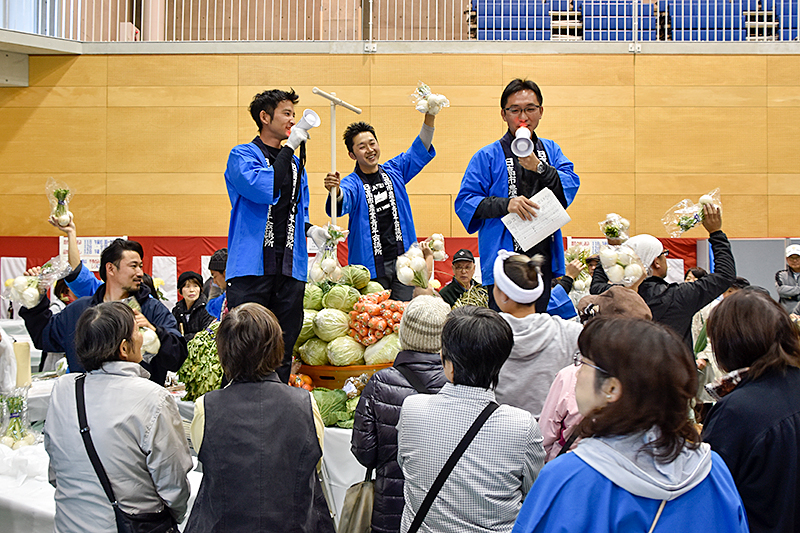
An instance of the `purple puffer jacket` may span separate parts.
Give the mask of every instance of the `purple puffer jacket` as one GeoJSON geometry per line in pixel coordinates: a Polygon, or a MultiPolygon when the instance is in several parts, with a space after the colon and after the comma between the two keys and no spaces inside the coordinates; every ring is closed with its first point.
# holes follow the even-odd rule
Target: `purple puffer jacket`
{"type": "Polygon", "coordinates": [[[373,375],[363,391],[355,413],[351,451],[361,464],[376,471],[372,529],[373,533],[399,533],[404,502],[403,491],[404,478],[397,461],[397,424],[404,398],[418,393],[396,367],[402,364],[414,372],[432,393],[438,392],[446,382],[439,354],[401,351],[395,360],[393,367],[382,370],[373,375]]]}

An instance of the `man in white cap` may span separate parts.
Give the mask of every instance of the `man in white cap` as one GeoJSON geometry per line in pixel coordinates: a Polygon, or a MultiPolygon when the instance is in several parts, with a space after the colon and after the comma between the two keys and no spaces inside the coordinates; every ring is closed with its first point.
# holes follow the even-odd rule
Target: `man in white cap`
{"type": "Polygon", "coordinates": [[[785,248],[785,254],[787,266],[785,270],[778,271],[775,276],[776,289],[779,296],[781,305],[791,314],[797,306],[800,299],[800,245],[793,244],[785,248]]]}
{"type": "MultiPolygon", "coordinates": [[[[691,326],[693,315],[727,290],[736,277],[735,263],[727,236],[721,231],[722,223],[720,210],[712,205],[704,205],[703,225],[709,233],[709,239],[715,262],[715,271],[692,283],[669,283],[664,280],[667,272],[667,257],[669,252],[656,237],[646,234],[635,235],[625,243],[634,250],[647,268],[648,276],[639,286],[638,292],[652,312],[653,320],[673,328],[684,340],[688,346],[692,348],[691,326]]],[[[590,293],[599,294],[611,287],[603,268],[596,268],[593,275],[590,293]]]]}

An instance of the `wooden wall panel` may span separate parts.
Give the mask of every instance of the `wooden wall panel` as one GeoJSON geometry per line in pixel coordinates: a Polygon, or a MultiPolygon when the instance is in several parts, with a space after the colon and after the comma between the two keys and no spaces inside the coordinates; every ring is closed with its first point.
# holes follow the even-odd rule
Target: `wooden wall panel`
{"type": "MultiPolygon", "coordinates": [[[[309,213],[310,223],[321,226],[331,221],[325,211],[325,203],[327,198],[327,194],[311,194],[310,197],[309,213]]],[[[337,224],[342,227],[348,227],[349,219],[350,218],[346,215],[337,218],[337,224]]]]}
{"type": "MultiPolygon", "coordinates": [[[[537,133],[558,143],[582,179],[582,188],[569,211],[573,221],[565,227],[565,235],[600,236],[597,222],[612,210],[627,215],[636,231],[667,235],[659,218],[681,198],[694,198],[719,185],[725,207],[724,228],[731,237],[779,237],[798,233],[792,222],[800,195],[796,148],[800,143],[800,89],[798,56],[533,55],[467,54],[395,55],[250,54],[246,55],[31,56],[29,88],[0,88],[0,176],[7,215],[0,224],[0,235],[51,235],[53,231],[44,221],[48,210],[42,189],[50,175],[66,181],[77,193],[72,206],[83,234],[225,235],[230,211],[223,175],[230,148],[253,138],[258,132],[246,108],[257,91],[293,87],[301,97],[296,111],[313,108],[324,121],[307,145],[312,222],[325,223],[323,178],[330,169],[330,115],[328,102],[310,92],[315,85],[364,109],[360,116],[338,108],[336,129],[337,169],[344,176],[354,169],[340,136],[347,124],[360,119],[375,125],[385,160],[408,148],[423,122],[408,98],[420,79],[450,99],[452,105],[437,117],[434,141],[438,156],[408,185],[419,234],[467,235],[452,206],[466,165],[477,150],[499,138],[506,129],[499,115],[499,96],[510,79],[521,75],[541,84],[546,109],[537,133]]],[[[702,228],[686,236],[704,236],[702,228]]]]}

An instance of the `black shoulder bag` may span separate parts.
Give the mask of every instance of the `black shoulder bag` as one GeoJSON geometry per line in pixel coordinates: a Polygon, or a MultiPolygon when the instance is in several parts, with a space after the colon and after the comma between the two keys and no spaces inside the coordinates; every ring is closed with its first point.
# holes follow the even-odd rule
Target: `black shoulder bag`
{"type": "Polygon", "coordinates": [[[415,516],[407,533],[416,533],[421,526],[429,510],[442,487],[457,463],[467,448],[474,439],[481,428],[491,415],[499,406],[496,402],[491,402],[482,411],[461,440],[447,461],[432,485],[415,516]]]}
{"type": "Polygon", "coordinates": [[[159,513],[150,513],[128,514],[121,510],[114,495],[110,481],[102,464],[91,439],[86,415],[84,390],[86,373],[76,378],[76,396],[79,424],[80,430],[84,445],[93,467],[108,498],[114,510],[118,533],[165,533],[178,532],[177,523],[166,505],[159,513]]]}
{"type": "Polygon", "coordinates": [[[422,394],[432,394],[432,392],[427,388],[419,377],[410,369],[404,365],[400,365],[395,367],[418,392],[422,394]]]}

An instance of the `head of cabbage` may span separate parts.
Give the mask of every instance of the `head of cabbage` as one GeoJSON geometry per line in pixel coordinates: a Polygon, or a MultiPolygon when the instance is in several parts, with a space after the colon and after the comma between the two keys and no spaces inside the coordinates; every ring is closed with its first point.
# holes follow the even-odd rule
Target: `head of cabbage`
{"type": "Polygon", "coordinates": [[[323,290],[317,285],[313,283],[306,283],[303,304],[304,309],[318,310],[322,309],[323,290]]]}
{"type": "Polygon", "coordinates": [[[344,336],[335,339],[328,343],[327,348],[327,356],[332,365],[339,366],[344,366],[364,364],[364,353],[365,349],[363,345],[348,336],[344,336]]]}
{"type": "Polygon", "coordinates": [[[352,287],[345,285],[334,285],[325,295],[322,300],[324,308],[334,309],[338,309],[342,311],[351,311],[360,296],[360,293],[352,287]]]}
{"type": "Polygon", "coordinates": [[[300,333],[295,344],[298,347],[315,335],[313,327],[313,320],[318,312],[312,309],[304,309],[303,312],[304,317],[300,333]]]}
{"type": "Polygon", "coordinates": [[[395,359],[401,348],[399,337],[395,332],[391,334],[384,336],[381,340],[365,349],[364,358],[367,365],[374,365],[394,362],[395,359]]]}
{"type": "Polygon", "coordinates": [[[341,337],[347,334],[349,330],[349,316],[343,311],[336,309],[321,309],[313,319],[313,327],[315,335],[324,341],[329,342],[338,337],[341,337]]]}
{"type": "Polygon", "coordinates": [[[302,345],[299,349],[300,356],[303,362],[308,365],[328,365],[327,348],[328,343],[317,338],[311,338],[302,345]]]}
{"type": "Polygon", "coordinates": [[[347,284],[359,290],[363,289],[369,282],[371,277],[369,269],[362,265],[349,265],[342,268],[343,281],[347,284]]]}
{"type": "Polygon", "coordinates": [[[369,281],[365,287],[361,290],[361,294],[364,295],[379,292],[383,292],[384,288],[380,283],[373,281],[369,281]]]}

